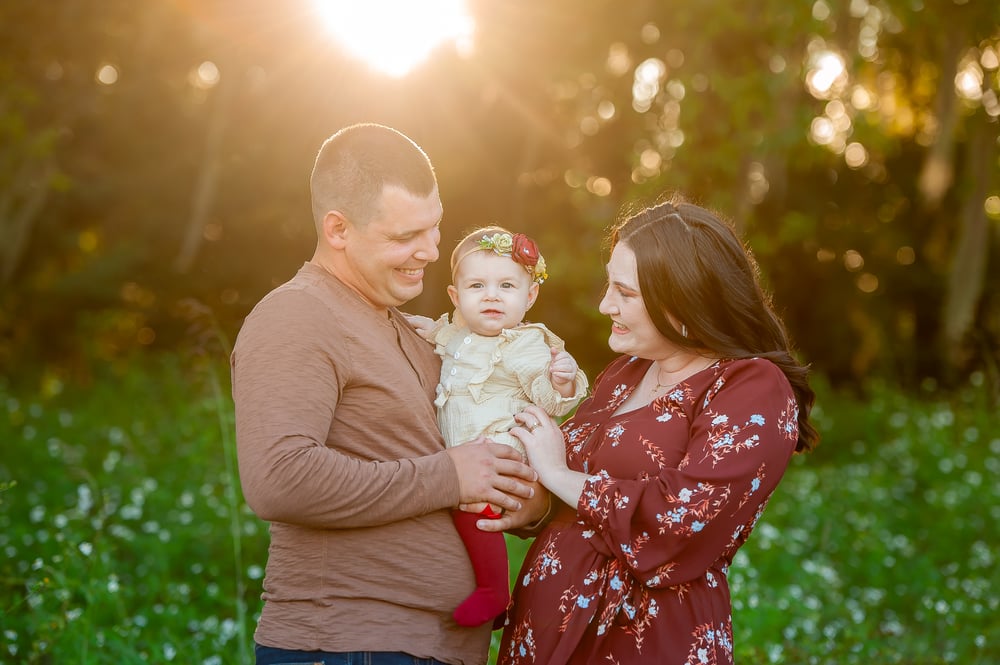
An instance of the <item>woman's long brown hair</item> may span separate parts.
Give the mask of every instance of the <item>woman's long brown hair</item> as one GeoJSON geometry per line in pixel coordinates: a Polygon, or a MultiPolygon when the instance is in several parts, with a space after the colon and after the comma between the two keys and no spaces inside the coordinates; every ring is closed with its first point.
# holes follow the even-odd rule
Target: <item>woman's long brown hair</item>
{"type": "Polygon", "coordinates": [[[677,346],[709,352],[723,358],[766,358],[782,370],[791,385],[798,405],[798,431],[797,452],[809,451],[817,444],[819,435],[808,419],[816,396],[808,383],[808,367],[796,360],[784,325],[773,309],[770,298],[760,285],[759,270],[751,252],[739,241],[730,225],[706,209],[675,199],[639,211],[614,227],[610,236],[611,248],[621,242],[634,252],[637,264],[638,283],[647,311],[659,332],[677,346]],[[683,336],[669,321],[668,314],[685,326],[687,335],[683,336]]]}

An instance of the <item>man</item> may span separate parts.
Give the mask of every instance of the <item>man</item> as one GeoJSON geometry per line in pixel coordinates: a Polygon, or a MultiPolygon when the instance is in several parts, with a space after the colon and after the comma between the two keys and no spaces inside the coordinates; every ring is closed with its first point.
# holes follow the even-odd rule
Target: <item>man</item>
{"type": "Polygon", "coordinates": [[[291,280],[268,294],[246,318],[231,356],[240,476],[247,504],[270,525],[271,541],[262,597],[265,601],[255,637],[257,664],[323,662],[483,664],[487,658],[490,627],[459,628],[450,615],[474,586],[473,572],[448,512],[460,504],[487,501],[510,511],[500,522],[503,528],[519,528],[546,508],[534,493],[536,475],[510,447],[482,440],[445,450],[432,404],[440,370],[439,359],[396,309],[422,292],[424,269],[437,259],[442,207],[432,166],[424,152],[406,136],[388,127],[366,123],[345,128],[328,139],[319,151],[311,178],[312,206],[318,239],[314,255],[291,280]]]}

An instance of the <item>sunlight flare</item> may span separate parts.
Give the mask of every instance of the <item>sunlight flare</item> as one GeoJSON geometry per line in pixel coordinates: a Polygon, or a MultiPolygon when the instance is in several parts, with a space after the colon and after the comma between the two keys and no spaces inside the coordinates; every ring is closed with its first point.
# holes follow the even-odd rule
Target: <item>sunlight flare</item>
{"type": "Polygon", "coordinates": [[[402,77],[428,58],[435,49],[448,42],[452,42],[460,49],[468,49],[474,30],[474,22],[469,14],[464,0],[428,0],[421,2],[406,0],[314,0],[315,9],[326,29],[350,52],[374,69],[394,77],[402,77]]]}

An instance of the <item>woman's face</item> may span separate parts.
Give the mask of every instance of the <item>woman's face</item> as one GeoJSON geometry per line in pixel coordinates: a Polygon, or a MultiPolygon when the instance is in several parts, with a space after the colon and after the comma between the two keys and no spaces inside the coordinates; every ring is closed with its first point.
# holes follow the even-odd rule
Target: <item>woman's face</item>
{"type": "Polygon", "coordinates": [[[656,328],[647,311],[638,284],[636,259],[634,252],[620,241],[612,251],[607,267],[608,286],[598,310],[611,318],[611,331],[608,343],[610,348],[618,353],[656,360],[670,355],[675,348],[656,328]]]}

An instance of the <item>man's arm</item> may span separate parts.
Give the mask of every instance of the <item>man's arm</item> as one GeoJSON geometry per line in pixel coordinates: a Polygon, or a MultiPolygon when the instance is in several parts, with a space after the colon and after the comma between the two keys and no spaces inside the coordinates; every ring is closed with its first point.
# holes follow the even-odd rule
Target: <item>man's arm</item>
{"type": "MultiPolygon", "coordinates": [[[[366,422],[386,415],[372,412],[357,418],[359,428],[341,433],[343,445],[327,446],[337,407],[343,407],[341,391],[351,375],[351,355],[323,343],[324,336],[338,336],[334,323],[313,298],[300,292],[284,293],[275,311],[254,311],[242,328],[233,356],[233,392],[236,409],[237,446],[241,481],[248,505],[263,519],[319,528],[341,528],[373,526],[456,506],[462,500],[489,500],[512,510],[520,503],[510,495],[529,496],[530,489],[510,476],[535,477],[529,467],[509,458],[509,447],[490,444],[455,453],[438,448],[436,422],[425,423],[422,430],[415,426],[405,408],[389,414],[400,423],[374,441],[363,427],[366,422]],[[372,459],[368,452],[378,448],[398,451],[399,459],[372,459]],[[342,452],[351,445],[355,454],[342,452]]],[[[339,423],[342,430],[352,424],[339,423]]]]}

